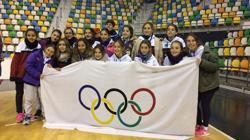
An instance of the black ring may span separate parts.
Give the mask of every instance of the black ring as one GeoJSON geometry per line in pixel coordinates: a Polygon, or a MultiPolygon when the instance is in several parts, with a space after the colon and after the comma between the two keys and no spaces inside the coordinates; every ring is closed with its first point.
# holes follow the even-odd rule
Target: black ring
{"type": "Polygon", "coordinates": [[[96,88],[91,85],[85,85],[81,87],[79,91],[79,96],[78,96],[80,103],[85,109],[90,110],[90,107],[86,106],[82,101],[81,99],[81,95],[82,91],[86,88],[89,88],[95,91],[98,97],[98,102],[94,109],[96,110],[100,105],[101,103],[101,99],[100,94],[96,88]]]}
{"type": "MultiPolygon", "coordinates": [[[[121,94],[123,97],[125,101],[125,104],[122,110],[121,111],[121,115],[126,109],[128,104],[127,99],[127,98],[124,92],[119,89],[115,88],[110,88],[112,89],[107,90],[104,96],[105,99],[107,99],[108,94],[111,92],[115,91],[121,93],[121,94]]],[[[111,110],[105,102],[104,104],[105,106],[108,111],[113,114],[116,115],[117,113],[111,110]]]]}

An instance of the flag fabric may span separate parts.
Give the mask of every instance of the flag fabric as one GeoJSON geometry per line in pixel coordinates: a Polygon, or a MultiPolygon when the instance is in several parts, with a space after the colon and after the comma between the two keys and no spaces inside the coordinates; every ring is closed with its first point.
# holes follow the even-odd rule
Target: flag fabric
{"type": "Polygon", "coordinates": [[[48,128],[77,129],[87,131],[94,128],[99,129],[106,129],[119,130],[165,135],[190,136],[194,134],[197,110],[198,86],[198,82],[199,68],[195,58],[191,58],[185,60],[178,64],[173,66],[161,66],[157,67],[149,66],[136,62],[125,63],[93,61],[89,60],[75,63],[68,66],[59,71],[45,66],[43,73],[45,76],[41,81],[41,96],[45,117],[45,121],[44,126],[48,128]]]}

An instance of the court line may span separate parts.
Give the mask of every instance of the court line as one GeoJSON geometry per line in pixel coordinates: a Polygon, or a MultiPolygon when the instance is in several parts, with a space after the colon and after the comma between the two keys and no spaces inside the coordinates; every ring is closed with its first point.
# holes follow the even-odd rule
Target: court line
{"type": "Polygon", "coordinates": [[[210,127],[216,131],[220,133],[226,137],[231,140],[236,140],[227,134],[218,129],[211,125],[208,126],[210,127]]]}

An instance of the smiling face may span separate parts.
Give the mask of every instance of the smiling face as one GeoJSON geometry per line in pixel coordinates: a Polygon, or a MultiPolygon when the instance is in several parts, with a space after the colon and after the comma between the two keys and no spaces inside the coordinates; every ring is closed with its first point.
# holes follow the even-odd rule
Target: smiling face
{"type": "Polygon", "coordinates": [[[122,46],[117,42],[115,42],[114,45],[114,53],[118,58],[119,56],[119,58],[123,56],[123,46],[122,46]]]}
{"type": "Polygon", "coordinates": [[[153,34],[153,30],[151,26],[149,25],[151,24],[145,24],[143,28],[143,33],[144,35],[149,36],[153,34]]]}
{"type": "Polygon", "coordinates": [[[142,43],[140,47],[140,52],[144,55],[148,54],[150,52],[150,48],[146,43],[142,43]]]}
{"type": "Polygon", "coordinates": [[[194,37],[189,35],[186,39],[186,44],[189,49],[191,52],[195,52],[196,51],[198,47],[197,42],[194,37]]]}
{"type": "Polygon", "coordinates": [[[109,31],[113,30],[114,27],[113,27],[112,23],[107,23],[106,25],[106,29],[110,30],[109,31]]]}
{"type": "Polygon", "coordinates": [[[103,55],[100,49],[101,48],[95,48],[94,51],[94,56],[96,60],[101,60],[103,57],[103,55]]]}
{"type": "Polygon", "coordinates": [[[51,58],[54,54],[55,50],[54,47],[50,46],[50,47],[45,48],[44,53],[47,58],[51,58]]]}
{"type": "Polygon", "coordinates": [[[33,43],[33,41],[34,43],[37,38],[37,36],[35,32],[31,30],[32,31],[28,31],[26,35],[27,38],[29,42],[33,43]]]}
{"type": "Polygon", "coordinates": [[[180,54],[182,50],[180,43],[175,42],[174,41],[171,45],[170,51],[171,55],[175,57],[179,55],[180,55],[180,54]]]}
{"type": "Polygon", "coordinates": [[[60,33],[59,33],[56,31],[54,31],[51,35],[51,40],[52,42],[56,42],[59,41],[60,37],[60,33]]]}
{"type": "Polygon", "coordinates": [[[58,48],[61,53],[66,52],[66,48],[67,48],[66,44],[62,39],[60,42],[59,40],[58,47],[58,48]]]}
{"type": "Polygon", "coordinates": [[[85,31],[85,35],[84,33],[86,39],[92,39],[94,36],[91,30],[90,29],[86,29],[85,31]]]}
{"type": "Polygon", "coordinates": [[[177,34],[176,28],[173,26],[169,26],[167,29],[167,34],[168,38],[173,39],[177,34]]]}
{"type": "Polygon", "coordinates": [[[104,29],[102,32],[101,30],[101,34],[100,37],[102,41],[104,41],[108,40],[109,36],[109,35],[104,29]]]}
{"type": "Polygon", "coordinates": [[[86,49],[86,43],[85,45],[84,41],[79,41],[78,44],[77,49],[78,47],[78,51],[81,53],[84,53],[86,49]]]}
{"type": "Polygon", "coordinates": [[[131,33],[128,27],[124,27],[123,30],[122,35],[124,38],[125,39],[129,39],[131,37],[131,33]]]}
{"type": "Polygon", "coordinates": [[[68,39],[69,39],[73,38],[74,34],[72,30],[70,29],[66,29],[64,33],[65,34],[65,38],[68,39]]]}

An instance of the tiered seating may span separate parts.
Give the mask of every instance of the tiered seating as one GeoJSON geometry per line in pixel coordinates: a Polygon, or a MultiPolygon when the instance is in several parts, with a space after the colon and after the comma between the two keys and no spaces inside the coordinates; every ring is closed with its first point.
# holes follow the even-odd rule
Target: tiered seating
{"type": "Polygon", "coordinates": [[[2,33],[3,38],[3,42],[5,45],[3,49],[5,51],[14,51],[15,47],[24,36],[24,32],[29,28],[35,28],[39,33],[39,37],[41,38],[45,37],[45,35],[49,27],[55,13],[59,4],[59,0],[10,0],[6,1],[0,1],[0,29],[2,33]]]}
{"type": "Polygon", "coordinates": [[[246,18],[250,17],[250,5],[248,0],[211,0],[209,5],[204,5],[204,1],[196,0],[176,0],[174,1],[170,0],[166,1],[162,0],[157,0],[157,3],[154,8],[154,11],[150,20],[157,24],[157,29],[166,28],[166,23],[173,23],[178,25],[178,27],[183,28],[202,26],[207,26],[228,25],[239,24],[242,18],[246,18]]]}
{"type": "Polygon", "coordinates": [[[138,10],[143,1],[144,0],[121,0],[117,1],[113,0],[109,1],[105,0],[74,0],[72,3],[70,14],[66,25],[67,27],[71,27],[77,30],[77,34],[82,34],[83,32],[83,28],[101,28],[105,26],[105,23],[107,19],[112,19],[114,20],[116,24],[115,29],[117,30],[119,26],[123,26],[123,24],[127,24],[132,22],[132,19],[136,17],[136,13],[138,10]]]}
{"type": "Polygon", "coordinates": [[[228,37],[223,40],[213,41],[207,42],[206,45],[208,45],[216,52],[217,52],[220,57],[219,62],[220,68],[223,70],[237,71],[248,72],[249,70],[250,49],[250,29],[247,29],[249,30],[230,32],[228,33],[228,37]]]}

